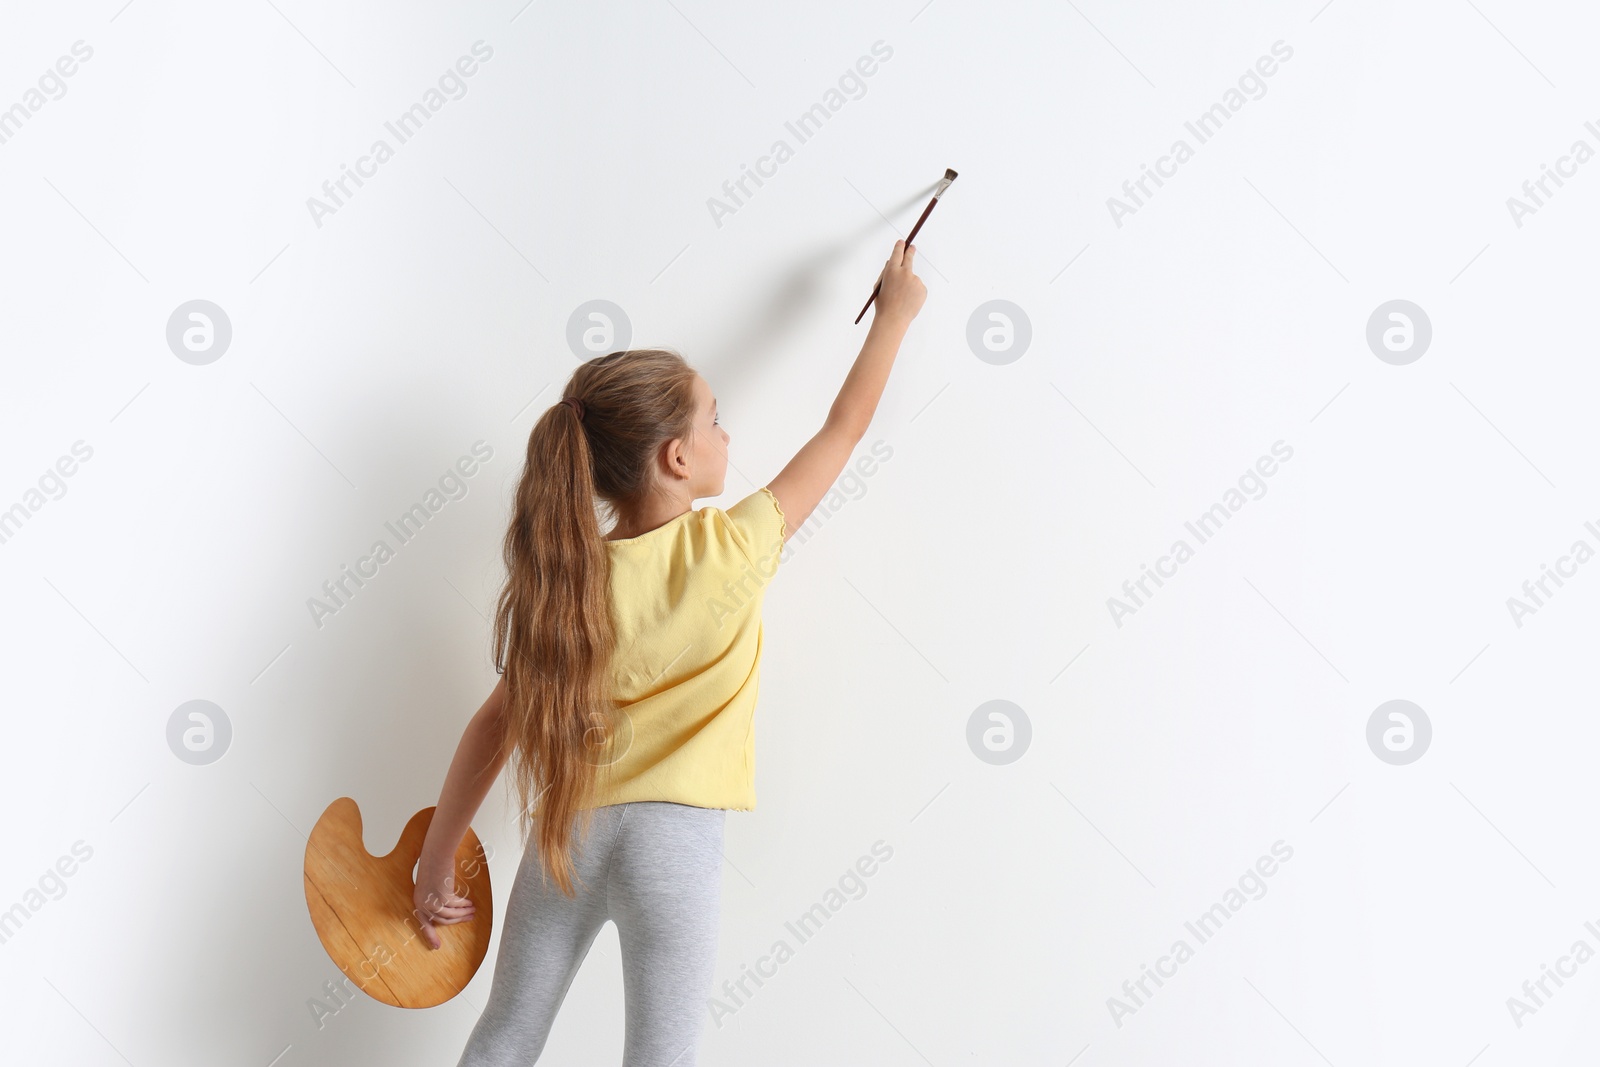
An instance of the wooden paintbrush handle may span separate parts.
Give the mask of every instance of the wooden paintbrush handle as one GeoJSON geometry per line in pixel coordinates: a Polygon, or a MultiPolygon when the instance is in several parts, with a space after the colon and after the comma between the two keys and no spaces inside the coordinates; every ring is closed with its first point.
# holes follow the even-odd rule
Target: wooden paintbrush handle
{"type": "MultiPolygon", "coordinates": [[[[934,196],[927,205],[904,243],[909,247],[938,201],[938,197],[934,196]]],[[[854,321],[857,325],[875,300],[881,288],[881,277],[866,303],[854,321]]]]}
{"type": "Polygon", "coordinates": [[[870,295],[868,300],[854,321],[857,325],[875,299],[881,289],[881,277],[870,295]]]}

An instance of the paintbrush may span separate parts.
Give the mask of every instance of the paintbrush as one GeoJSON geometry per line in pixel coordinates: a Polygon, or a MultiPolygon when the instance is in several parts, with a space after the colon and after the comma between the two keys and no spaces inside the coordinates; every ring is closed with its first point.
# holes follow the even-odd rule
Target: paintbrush
{"type": "MultiPolygon", "coordinates": [[[[937,185],[932,197],[906,239],[905,244],[910,246],[942,194],[957,177],[957,171],[947,168],[942,179],[937,185]]],[[[868,300],[854,321],[859,323],[876,298],[881,288],[881,276],[868,300]]]]}

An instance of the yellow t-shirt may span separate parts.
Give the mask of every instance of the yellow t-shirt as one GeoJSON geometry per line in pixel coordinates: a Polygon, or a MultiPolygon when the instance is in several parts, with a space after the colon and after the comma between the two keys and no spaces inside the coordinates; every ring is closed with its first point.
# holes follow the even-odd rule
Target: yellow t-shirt
{"type": "Polygon", "coordinates": [[[699,807],[752,810],[755,802],[753,717],[757,700],[763,635],[761,613],[766,587],[777,570],[786,523],[776,497],[764,486],[727,509],[707,507],[687,512],[637,537],[607,542],[612,574],[611,591],[617,642],[612,667],[613,695],[618,707],[614,738],[597,773],[594,807],[634,801],[670,801],[699,807]]]}

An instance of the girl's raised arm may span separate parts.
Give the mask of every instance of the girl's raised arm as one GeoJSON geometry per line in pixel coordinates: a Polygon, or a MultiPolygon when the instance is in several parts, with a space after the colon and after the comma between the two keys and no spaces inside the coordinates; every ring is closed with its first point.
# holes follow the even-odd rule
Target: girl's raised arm
{"type": "Polygon", "coordinates": [[[874,306],[874,317],[861,352],[846,378],[821,430],[810,439],[768,486],[785,516],[787,537],[800,528],[835,481],[869,427],[906,330],[926,299],[926,288],[913,271],[914,247],[897,240],[881,275],[882,286],[874,306]]]}

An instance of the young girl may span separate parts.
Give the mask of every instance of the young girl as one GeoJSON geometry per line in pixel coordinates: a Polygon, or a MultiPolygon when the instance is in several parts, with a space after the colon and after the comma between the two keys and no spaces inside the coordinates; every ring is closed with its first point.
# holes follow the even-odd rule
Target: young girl
{"type": "Polygon", "coordinates": [[[614,352],[579,365],[556,404],[533,426],[503,552],[509,576],[499,598],[493,639],[499,683],[468,725],[449,769],[418,863],[414,902],[427,944],[439,948],[437,926],[469,921],[474,903],[454,892],[453,857],[478,807],[509,756],[521,801],[523,855],[507,904],[489,1000],[457,1067],[523,1067],[539,1057],[563,998],[599,929],[609,918],[619,929],[627,1015],[623,1067],[693,1067],[717,954],[724,812],[754,809],[752,718],[757,698],[763,597],[788,535],[805,523],[867,432],[907,327],[927,295],[912,267],[914,248],[897,241],[883,271],[870,332],[822,427],[774,479],[727,509],[690,509],[695,499],[723,494],[728,442],[710,386],[674,352],[650,349],[614,352]],[[602,535],[596,501],[606,503],[617,522],[602,535]]]}

